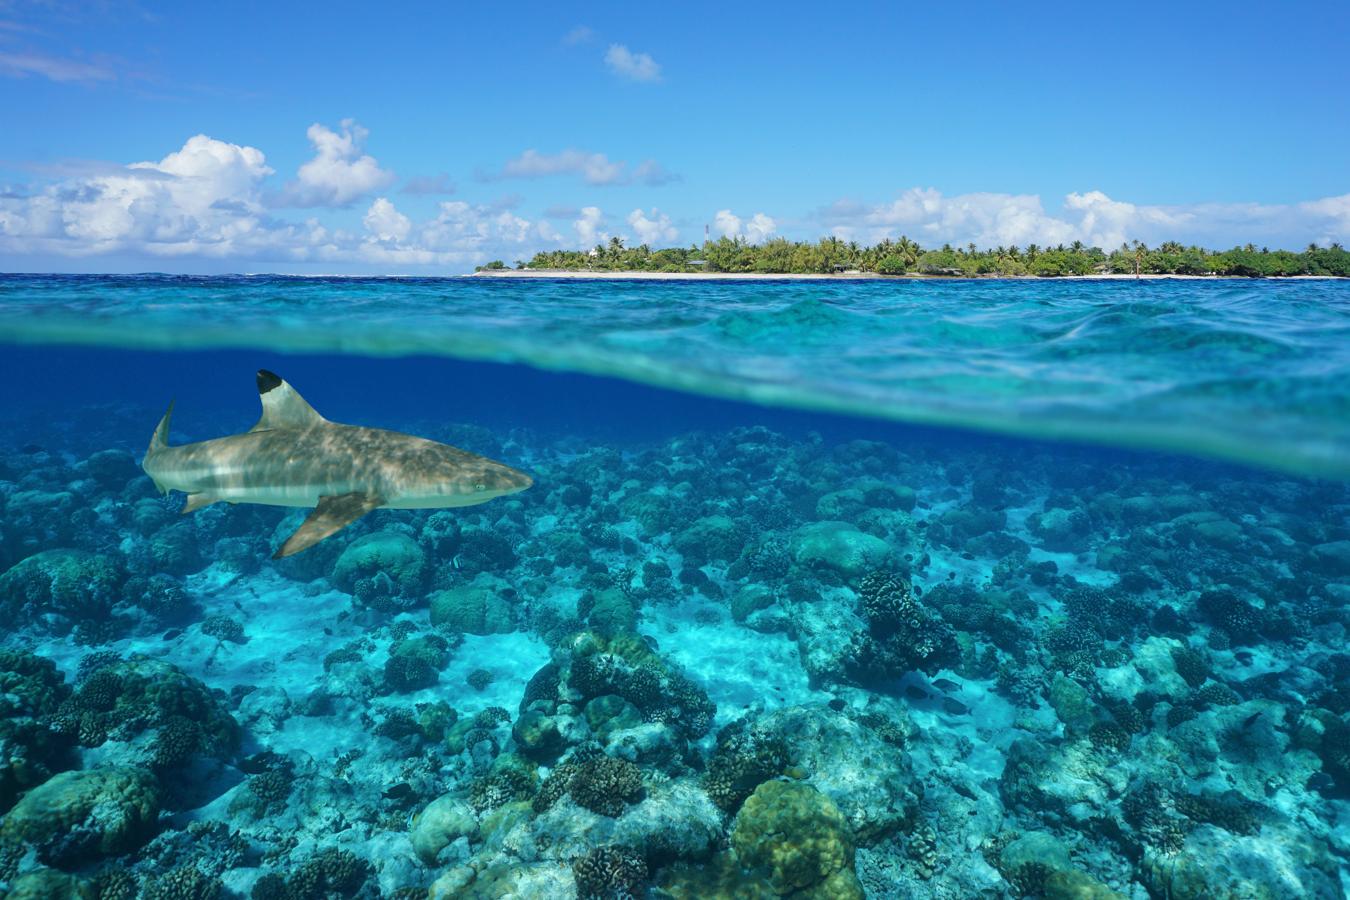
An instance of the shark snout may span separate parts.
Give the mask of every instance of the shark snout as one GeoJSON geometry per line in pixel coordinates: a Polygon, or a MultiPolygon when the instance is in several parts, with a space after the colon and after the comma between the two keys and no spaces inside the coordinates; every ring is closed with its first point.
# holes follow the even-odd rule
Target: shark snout
{"type": "Polygon", "coordinates": [[[506,471],[503,476],[503,482],[505,486],[505,493],[517,493],[525,490],[531,487],[534,483],[532,477],[524,472],[508,467],[503,467],[506,471]]]}

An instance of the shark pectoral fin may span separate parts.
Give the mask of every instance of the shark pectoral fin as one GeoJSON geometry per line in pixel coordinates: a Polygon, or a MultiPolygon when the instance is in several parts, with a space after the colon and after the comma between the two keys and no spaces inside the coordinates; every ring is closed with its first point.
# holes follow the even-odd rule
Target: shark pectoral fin
{"type": "Polygon", "coordinates": [[[367,513],[384,504],[384,498],[369,493],[355,492],[341,495],[320,497],[317,507],[273,555],[273,559],[284,558],[308,548],[339,531],[367,513]]]}
{"type": "Polygon", "coordinates": [[[205,492],[198,492],[189,494],[183,507],[181,513],[185,515],[199,509],[219,501],[220,498],[205,492]]]}

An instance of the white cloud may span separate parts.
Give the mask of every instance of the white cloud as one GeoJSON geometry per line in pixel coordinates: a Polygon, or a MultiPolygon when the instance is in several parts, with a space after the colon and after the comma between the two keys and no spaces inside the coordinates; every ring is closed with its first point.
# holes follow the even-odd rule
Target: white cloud
{"type": "Polygon", "coordinates": [[[599,208],[594,206],[588,206],[581,209],[579,216],[572,224],[579,243],[582,247],[589,247],[608,240],[609,236],[607,232],[602,231],[603,214],[599,208]]]}
{"type": "Polygon", "coordinates": [[[295,180],[288,185],[280,200],[281,205],[304,207],[324,206],[339,207],[346,206],[366,195],[389,186],[394,180],[394,173],[380,168],[375,158],[361,151],[369,132],[351,119],[344,119],[340,124],[341,131],[334,131],[318,123],[311,125],[306,133],[315,150],[315,157],[300,166],[295,180]]]}
{"type": "Polygon", "coordinates": [[[776,230],[776,223],[774,219],[761,212],[756,212],[746,225],[746,237],[750,244],[759,244],[771,236],[776,230]]]}
{"type": "Polygon", "coordinates": [[[178,251],[211,253],[246,240],[262,226],[259,184],[271,172],[261,151],[196,135],[160,161],[134,163],[121,169],[56,183],[34,197],[9,199],[0,205],[0,236],[9,246],[56,247],[71,255],[94,254],[132,243],[161,249],[167,253],[178,251]]]}
{"type": "Polygon", "coordinates": [[[925,245],[973,243],[980,247],[1035,243],[1048,246],[1078,241],[1112,250],[1127,241],[1140,240],[1152,244],[1172,240],[1220,248],[1251,242],[1261,245],[1298,248],[1311,241],[1344,241],[1350,233],[1350,195],[1293,204],[1216,203],[1177,205],[1142,205],[1115,200],[1100,191],[1067,194],[1060,214],[1049,214],[1038,195],[975,193],[946,197],[936,190],[915,188],[902,192],[894,201],[871,206],[843,200],[819,212],[816,218],[836,236],[869,242],[905,235],[925,245]]]}
{"type": "Polygon", "coordinates": [[[735,237],[741,233],[741,219],[728,209],[724,209],[716,212],[714,216],[713,227],[722,235],[728,237],[735,237]]]}
{"type": "Polygon", "coordinates": [[[437,216],[420,225],[415,225],[385,198],[379,198],[373,203],[364,220],[368,233],[361,247],[361,255],[364,260],[394,264],[420,265],[452,263],[515,255],[529,257],[535,250],[555,246],[562,237],[546,222],[534,223],[498,207],[471,204],[463,201],[447,201],[439,204],[437,216]]]}
{"type": "Polygon", "coordinates": [[[30,260],[39,256],[82,257],[110,254],[139,258],[195,258],[269,265],[315,263],[338,269],[360,264],[394,267],[435,265],[461,269],[494,257],[527,256],[538,250],[557,246],[564,238],[548,223],[530,221],[498,205],[473,205],[461,202],[441,202],[433,218],[419,223],[400,211],[386,196],[375,199],[362,217],[363,233],[332,229],[314,218],[289,223],[269,215],[264,201],[264,180],[273,173],[260,150],[198,135],[157,162],[140,162],[66,178],[33,193],[0,195],[0,259],[30,260]]]}
{"type": "Polygon", "coordinates": [[[0,52],[0,75],[16,78],[24,78],[36,75],[59,83],[76,82],[89,83],[114,79],[114,73],[104,66],[78,60],[35,53],[0,52]]]}
{"type": "Polygon", "coordinates": [[[629,184],[637,181],[654,187],[679,180],[679,176],[669,172],[654,160],[646,160],[631,170],[626,162],[610,160],[606,154],[569,149],[553,154],[541,153],[534,149],[528,149],[519,156],[506,162],[496,175],[482,176],[489,180],[496,178],[536,178],[563,175],[580,175],[587,184],[598,186],[629,184]]]}
{"type": "Polygon", "coordinates": [[[595,36],[595,32],[591,27],[584,25],[578,25],[571,29],[563,38],[563,43],[570,45],[576,45],[590,42],[595,36]]]}
{"type": "Polygon", "coordinates": [[[721,235],[734,238],[741,237],[751,244],[761,243],[777,232],[776,220],[762,212],[757,212],[748,220],[743,220],[728,209],[718,210],[714,217],[713,226],[721,235]]]}
{"type": "Polygon", "coordinates": [[[503,167],[500,177],[509,178],[534,178],[565,174],[580,174],[589,185],[605,185],[617,183],[624,177],[625,163],[611,162],[605,154],[585,152],[571,149],[555,154],[544,154],[532,149],[527,149],[518,157],[507,162],[503,167]]]}
{"type": "Polygon", "coordinates": [[[606,52],[604,60],[611,72],[623,78],[639,82],[655,82],[661,79],[661,66],[647,53],[633,53],[627,46],[620,44],[611,44],[606,52]]]}
{"type": "Polygon", "coordinates": [[[633,171],[633,180],[637,181],[650,186],[658,186],[679,181],[682,177],[665,169],[661,164],[654,160],[648,159],[639,164],[633,171]]]}
{"type": "Polygon", "coordinates": [[[381,197],[375,200],[363,218],[363,223],[368,232],[381,242],[400,242],[406,239],[412,230],[412,222],[407,216],[399,212],[387,198],[381,197]]]}
{"type": "Polygon", "coordinates": [[[652,245],[674,241],[678,235],[678,230],[672,224],[668,215],[654,208],[650,211],[650,215],[646,214],[639,208],[632,211],[629,215],[627,221],[634,230],[640,243],[652,245]]]}
{"type": "MultiPolygon", "coordinates": [[[[208,261],[219,270],[288,270],[308,263],[328,271],[350,271],[369,266],[392,272],[430,265],[460,270],[493,258],[514,259],[567,243],[585,248],[609,239],[615,228],[598,206],[550,209],[540,220],[519,212],[513,200],[484,204],[447,200],[422,219],[398,209],[389,196],[379,195],[367,205],[356,228],[341,228],[319,218],[289,219],[268,208],[269,180],[276,176],[261,150],[197,134],[160,159],[121,165],[83,163],[43,171],[39,182],[0,191],[0,268],[61,267],[59,259],[98,257],[114,261],[108,269],[169,260],[208,261]],[[570,221],[566,238],[559,230],[570,221]]],[[[986,193],[947,197],[932,189],[914,189],[884,204],[837,203],[818,214],[806,237],[824,225],[843,237],[869,241],[906,234],[926,245],[973,242],[981,246],[1082,241],[1109,249],[1134,238],[1154,244],[1170,239],[1220,248],[1244,243],[1297,249],[1309,243],[1350,242],[1350,194],[1287,204],[1219,203],[1166,206],[1127,203],[1095,191],[1069,194],[1059,209],[1048,212],[1038,196],[986,193]]],[[[668,213],[639,207],[626,216],[622,226],[639,241],[665,245],[679,237],[668,213]]],[[[716,212],[717,231],[760,242],[777,232],[778,222],[763,212],[739,216],[729,208],[716,212]]],[[[352,129],[350,143],[337,133],[338,156],[359,159],[359,135],[352,129]]]]}

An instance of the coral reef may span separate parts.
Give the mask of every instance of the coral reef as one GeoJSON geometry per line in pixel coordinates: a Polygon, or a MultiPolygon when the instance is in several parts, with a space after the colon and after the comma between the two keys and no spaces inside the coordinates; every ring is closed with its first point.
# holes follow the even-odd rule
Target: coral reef
{"type": "Polygon", "coordinates": [[[529,462],[537,486],[522,495],[457,510],[382,510],[295,558],[267,558],[303,514],[221,502],[180,517],[123,451],[97,447],[73,455],[0,449],[0,607],[9,624],[0,657],[0,887],[11,897],[168,898],[578,897],[773,898],[1041,896],[1046,898],[1341,897],[1350,844],[1340,826],[1350,792],[1350,495],[1343,485],[1132,455],[1105,466],[1094,450],[938,440],[915,432],[895,443],[747,427],[623,443],[465,429],[462,436],[529,462]]]}

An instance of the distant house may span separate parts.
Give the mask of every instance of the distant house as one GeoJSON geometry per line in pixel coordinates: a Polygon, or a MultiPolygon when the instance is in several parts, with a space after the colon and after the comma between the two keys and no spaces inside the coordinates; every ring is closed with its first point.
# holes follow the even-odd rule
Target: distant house
{"type": "Polygon", "coordinates": [[[707,265],[707,261],[703,259],[690,259],[686,260],[686,264],[691,266],[702,267],[707,265]]]}

